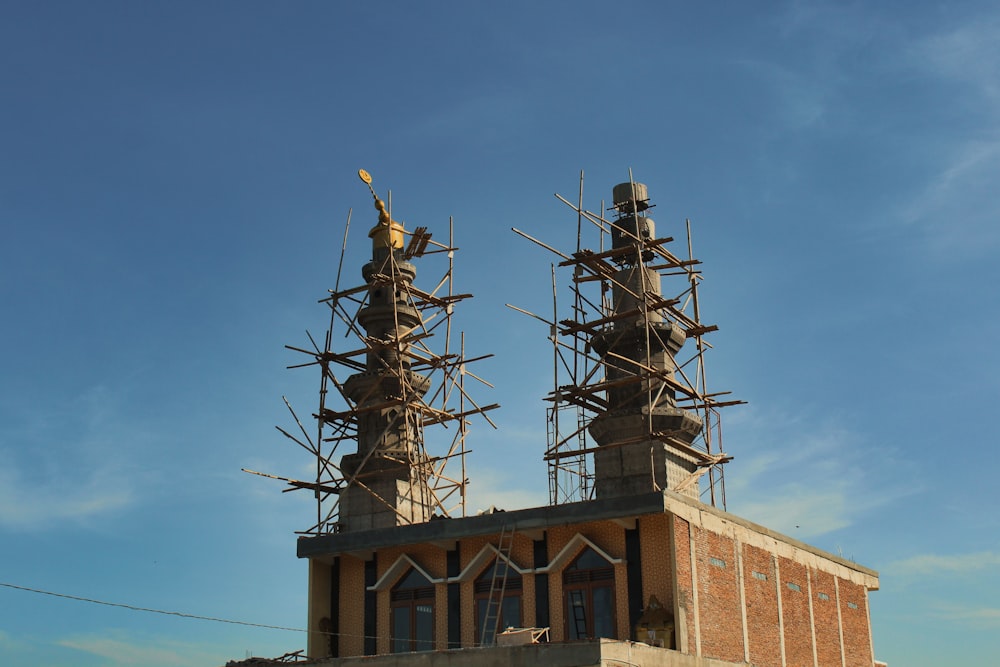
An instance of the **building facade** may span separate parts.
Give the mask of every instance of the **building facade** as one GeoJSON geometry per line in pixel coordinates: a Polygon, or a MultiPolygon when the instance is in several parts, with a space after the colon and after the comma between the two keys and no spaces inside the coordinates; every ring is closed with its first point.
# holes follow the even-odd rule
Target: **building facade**
{"type": "MultiPolygon", "coordinates": [[[[560,324],[600,365],[587,381],[559,388],[555,397],[598,412],[585,426],[593,442],[594,477],[591,500],[463,517],[441,516],[431,480],[437,464],[423,449],[422,427],[442,419],[465,419],[466,412],[435,409],[423,401],[432,383],[421,371],[444,363],[413,350],[426,335],[420,309],[437,298],[413,287],[416,270],[409,260],[421,254],[430,236],[418,231],[407,245],[406,232],[372,190],[380,221],[371,231],[372,259],[362,270],[367,285],[343,294],[366,294],[356,318],[347,319],[365,345],[340,389],[351,409],[336,413],[321,406],[320,419],[342,427],[340,440],[357,444],[357,451],[320,462],[343,477],[293,485],[340,499],[339,518],[298,539],[298,556],[309,561],[308,656],[337,663],[361,657],[395,663],[505,665],[537,663],[544,648],[513,645],[524,643],[571,647],[546,653],[545,664],[726,665],[766,667],[874,667],[868,593],[879,588],[878,573],[699,501],[698,479],[728,457],[703,442],[719,405],[706,390],[682,382],[684,364],[675,359],[687,341],[713,329],[686,315],[661,291],[661,271],[683,274],[693,292],[700,278],[693,259],[681,260],[662,248],[669,239],[656,239],[645,185],[630,182],[614,187],[614,220],[596,219],[611,234],[611,247],[598,253],[582,250],[565,260],[580,281],[597,280],[607,298],[600,318],[560,324]]],[[[347,357],[317,351],[317,363],[347,357]]]]}
{"type": "Polygon", "coordinates": [[[878,588],[878,573],[680,494],[666,492],[443,520],[390,528],[299,539],[298,556],[309,559],[309,656],[342,657],[467,648],[483,645],[484,585],[499,562],[509,567],[501,626],[547,628],[550,643],[604,638],[642,642],[684,654],[761,667],[795,665],[873,666],[874,662],[867,593],[878,588]],[[653,629],[642,621],[652,604],[665,610],[653,629]]]}

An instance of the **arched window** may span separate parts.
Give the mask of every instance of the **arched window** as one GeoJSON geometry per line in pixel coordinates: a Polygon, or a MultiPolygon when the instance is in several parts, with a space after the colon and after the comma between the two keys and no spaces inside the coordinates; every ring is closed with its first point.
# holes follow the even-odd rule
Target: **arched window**
{"type": "Polygon", "coordinates": [[[521,599],[523,584],[521,575],[512,567],[495,559],[474,582],[474,592],[476,603],[476,633],[477,643],[484,645],[493,645],[496,627],[502,631],[510,626],[521,627],[521,599]],[[489,610],[491,588],[494,584],[494,575],[496,575],[496,596],[499,592],[503,579],[505,566],[507,571],[502,600],[498,609],[489,610]],[[488,622],[488,627],[483,628],[488,622]]]}
{"type": "Polygon", "coordinates": [[[407,574],[390,592],[391,608],[391,649],[392,653],[434,650],[434,604],[435,592],[434,585],[416,569],[411,568],[407,574]]]}
{"type": "Polygon", "coordinates": [[[563,586],[566,603],[566,636],[569,640],[605,638],[617,638],[615,614],[614,575],[613,565],[588,546],[570,564],[563,572],[563,586]]]}

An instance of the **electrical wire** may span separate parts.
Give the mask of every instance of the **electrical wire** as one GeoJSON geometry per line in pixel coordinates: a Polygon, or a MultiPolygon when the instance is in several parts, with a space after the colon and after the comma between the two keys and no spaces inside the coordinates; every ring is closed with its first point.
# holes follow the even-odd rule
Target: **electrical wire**
{"type": "Polygon", "coordinates": [[[309,632],[304,629],[234,620],[180,612],[141,607],[127,604],[110,602],[55,592],[48,591],[1,582],[0,586],[17,590],[60,598],[141,612],[152,613],[171,616],[260,628],[299,632],[309,632]]]}
{"type": "MultiPolygon", "coordinates": [[[[182,612],[156,609],[120,603],[111,602],[17,585],[4,582],[0,582],[0,587],[65,599],[140,612],[151,613],[185,618],[259,628],[307,633],[311,631],[301,628],[297,628],[206,616],[182,612]]],[[[338,632],[315,630],[313,634],[343,637],[353,637],[365,639],[379,639],[375,636],[338,632]]]]}
{"type": "MultiPolygon", "coordinates": [[[[235,620],[174,611],[156,609],[120,603],[111,602],[17,585],[9,583],[0,582],[1,587],[64,599],[141,612],[172,616],[183,618],[230,624],[258,628],[307,633],[311,631],[305,629],[235,620]]],[[[343,637],[352,637],[366,639],[378,639],[378,636],[317,630],[313,634],[343,637]]],[[[390,635],[390,642],[394,639],[390,635]]]]}

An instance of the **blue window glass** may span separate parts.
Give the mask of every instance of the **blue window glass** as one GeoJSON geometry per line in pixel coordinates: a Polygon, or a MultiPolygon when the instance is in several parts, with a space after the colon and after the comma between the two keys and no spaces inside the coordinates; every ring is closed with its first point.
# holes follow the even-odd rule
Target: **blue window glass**
{"type": "Polygon", "coordinates": [[[614,585],[614,566],[594,550],[588,547],[563,571],[563,585],[566,604],[566,637],[571,640],[605,638],[617,639],[614,585]]]}
{"type": "Polygon", "coordinates": [[[501,632],[508,627],[521,627],[521,598],[523,583],[521,575],[511,567],[495,560],[474,582],[474,590],[476,602],[476,627],[477,641],[482,645],[493,645],[495,638],[495,628],[501,632]],[[492,589],[495,603],[500,600],[499,608],[489,609],[490,595],[492,589]]]}
{"type": "Polygon", "coordinates": [[[434,650],[434,602],[435,594],[434,585],[417,570],[412,568],[407,574],[390,592],[391,608],[391,649],[392,653],[434,650]]]}

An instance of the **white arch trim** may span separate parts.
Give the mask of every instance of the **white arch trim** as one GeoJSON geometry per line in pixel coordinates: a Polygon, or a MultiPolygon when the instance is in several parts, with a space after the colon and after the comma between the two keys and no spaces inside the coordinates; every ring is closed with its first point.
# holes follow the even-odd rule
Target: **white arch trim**
{"type": "Polygon", "coordinates": [[[511,568],[522,575],[532,572],[533,568],[522,568],[515,562],[500,552],[496,546],[492,544],[486,544],[469,563],[463,571],[458,575],[452,578],[448,579],[448,583],[462,582],[471,579],[491,561],[495,558],[499,558],[505,560],[511,568]]]}
{"type": "Polygon", "coordinates": [[[611,564],[619,564],[624,562],[624,559],[612,557],[606,552],[589,539],[578,532],[566,544],[547,566],[536,569],[537,573],[559,572],[565,564],[579,553],[583,547],[588,546],[611,564]]]}
{"type": "Polygon", "coordinates": [[[431,583],[436,584],[446,581],[446,578],[434,578],[422,567],[415,561],[406,554],[402,554],[396,560],[386,571],[383,575],[374,585],[367,588],[367,590],[374,591],[382,590],[391,587],[407,571],[411,568],[415,569],[431,583]]]}

